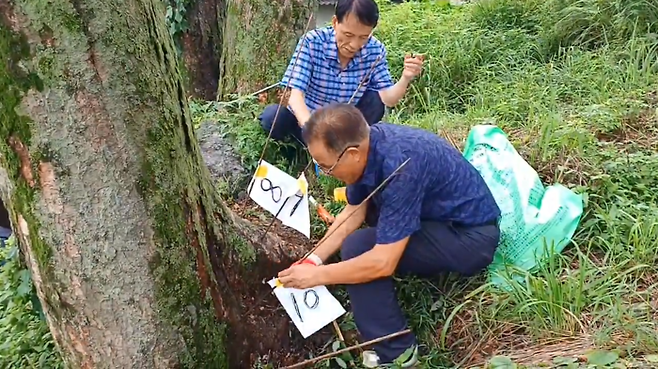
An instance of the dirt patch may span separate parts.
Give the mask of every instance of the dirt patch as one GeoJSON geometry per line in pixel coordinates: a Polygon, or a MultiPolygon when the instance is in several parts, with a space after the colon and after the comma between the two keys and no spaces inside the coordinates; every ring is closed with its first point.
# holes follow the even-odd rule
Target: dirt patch
{"type": "Polygon", "coordinates": [[[457,314],[452,321],[446,341],[447,350],[453,353],[452,358],[453,362],[459,367],[463,367],[482,366],[490,357],[507,348],[528,346],[528,344],[524,329],[511,323],[501,322],[494,328],[476,324],[478,320],[477,312],[471,309],[467,309],[457,314]]]}
{"type": "Polygon", "coordinates": [[[644,100],[647,105],[647,107],[637,114],[631,114],[625,117],[620,126],[616,129],[609,132],[598,132],[597,137],[599,141],[617,144],[622,152],[629,151],[635,151],[644,149],[655,150],[656,146],[656,140],[658,140],[658,92],[653,91],[647,94],[644,100]]]}
{"type": "Polygon", "coordinates": [[[638,115],[631,117],[627,117],[622,123],[620,127],[610,132],[601,132],[596,135],[599,141],[617,144],[622,152],[632,152],[641,149],[655,149],[658,136],[658,113],[654,110],[647,109],[638,115]]]}
{"type": "Polygon", "coordinates": [[[537,365],[543,363],[547,364],[552,362],[554,358],[561,357],[571,357],[578,358],[582,362],[587,361],[583,356],[595,347],[592,337],[586,335],[574,338],[560,338],[559,340],[540,342],[516,348],[515,350],[506,351],[498,353],[509,357],[517,363],[523,365],[537,365]]]}
{"type": "Polygon", "coordinates": [[[476,366],[483,367],[491,357],[499,355],[508,357],[518,364],[525,365],[539,365],[543,363],[551,363],[554,358],[562,356],[567,357],[579,357],[595,347],[593,338],[586,334],[575,337],[561,337],[539,340],[532,340],[523,327],[507,322],[497,322],[495,329],[476,325],[477,317],[473,311],[465,311],[453,319],[451,334],[447,339],[448,349],[453,352],[453,360],[458,366],[467,368],[476,366]]]}
{"type": "MultiPolygon", "coordinates": [[[[274,217],[249,198],[242,198],[230,204],[230,208],[244,219],[248,220],[253,224],[261,227],[264,232],[271,222],[274,217]]],[[[293,229],[285,226],[277,218],[268,232],[278,235],[288,245],[300,245],[304,249],[308,251],[313,247],[313,242],[300,233],[293,229]]]]}

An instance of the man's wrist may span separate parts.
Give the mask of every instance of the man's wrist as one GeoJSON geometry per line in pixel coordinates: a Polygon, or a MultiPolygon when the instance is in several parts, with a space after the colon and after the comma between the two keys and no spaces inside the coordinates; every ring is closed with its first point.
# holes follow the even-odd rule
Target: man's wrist
{"type": "Polygon", "coordinates": [[[319,266],[323,264],[323,262],[321,258],[317,255],[313,253],[312,253],[306,258],[311,261],[316,265],[319,266]]]}
{"type": "Polygon", "coordinates": [[[331,265],[328,265],[324,266],[320,266],[314,270],[316,270],[317,285],[326,286],[332,284],[330,280],[330,277],[328,272],[329,270],[331,265]]]}
{"type": "Polygon", "coordinates": [[[302,119],[298,119],[298,123],[300,127],[303,127],[305,124],[310,118],[310,116],[304,116],[306,117],[302,117],[302,119]]]}

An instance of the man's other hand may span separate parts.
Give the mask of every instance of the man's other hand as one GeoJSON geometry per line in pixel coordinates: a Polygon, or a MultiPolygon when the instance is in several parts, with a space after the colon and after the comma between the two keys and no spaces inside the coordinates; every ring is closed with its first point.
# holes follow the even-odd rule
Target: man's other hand
{"type": "Polygon", "coordinates": [[[424,55],[414,55],[406,54],[404,61],[404,68],[402,73],[402,77],[409,80],[413,79],[421,73],[424,60],[424,55]]]}

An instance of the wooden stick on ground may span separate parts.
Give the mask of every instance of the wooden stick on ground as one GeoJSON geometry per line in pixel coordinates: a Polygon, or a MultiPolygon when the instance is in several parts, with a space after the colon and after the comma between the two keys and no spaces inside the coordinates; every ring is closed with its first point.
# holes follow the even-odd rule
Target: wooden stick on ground
{"type": "Polygon", "coordinates": [[[442,130],[444,138],[454,147],[459,150],[459,147],[454,139],[446,130],[442,130]]]}
{"type": "Polygon", "coordinates": [[[293,365],[284,367],[279,369],[289,369],[300,368],[317,362],[329,358],[334,357],[341,354],[358,348],[362,348],[383,341],[399,336],[406,334],[411,333],[410,328],[405,330],[394,333],[378,338],[359,344],[348,347],[326,354],[310,359],[304,361],[293,365]]]}
{"type": "Polygon", "coordinates": [[[344,343],[345,343],[345,340],[341,330],[336,320],[333,321],[333,326],[336,331],[337,334],[340,341],[344,343]]]}

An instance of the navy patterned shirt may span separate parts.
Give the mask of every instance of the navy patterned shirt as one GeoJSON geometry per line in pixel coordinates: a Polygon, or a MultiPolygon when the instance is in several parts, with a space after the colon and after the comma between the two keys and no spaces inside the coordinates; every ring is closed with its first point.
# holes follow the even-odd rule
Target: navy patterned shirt
{"type": "Polygon", "coordinates": [[[371,127],[368,160],[363,174],[359,181],[347,187],[347,199],[349,204],[358,205],[380,184],[408,158],[409,162],[376,194],[372,198],[380,212],[377,225],[377,244],[390,244],[410,236],[420,229],[421,221],[453,222],[465,226],[476,226],[495,222],[500,215],[500,211],[490,190],[477,170],[463,157],[461,153],[442,138],[433,133],[413,127],[383,123],[379,123],[371,127]]]}
{"type": "Polygon", "coordinates": [[[357,104],[366,90],[380,91],[394,86],[386,56],[386,50],[383,44],[372,35],[367,42],[355,55],[344,70],[339,61],[334,27],[329,26],[309,31],[299,41],[282,79],[280,85],[285,87],[289,82],[289,87],[302,91],[305,95],[305,102],[311,113],[318,108],[333,102],[347,103],[355,92],[352,104],[357,104]],[[362,80],[364,85],[359,86],[362,80]],[[369,74],[369,78],[363,79],[369,74]]]}

